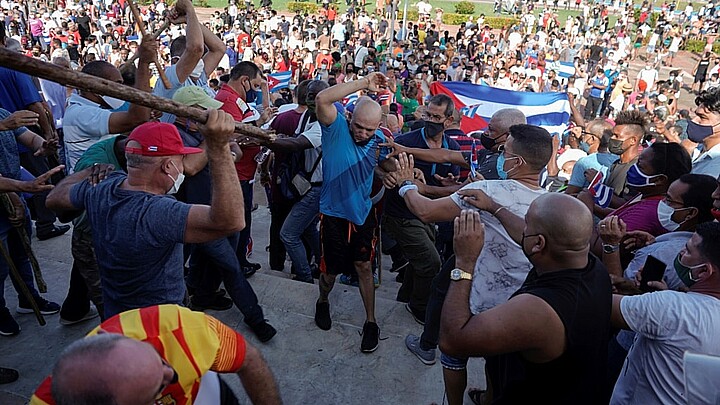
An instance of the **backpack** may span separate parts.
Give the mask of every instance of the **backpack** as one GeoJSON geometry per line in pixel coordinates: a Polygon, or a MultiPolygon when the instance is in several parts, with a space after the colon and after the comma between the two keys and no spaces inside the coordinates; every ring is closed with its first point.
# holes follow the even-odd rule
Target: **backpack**
{"type": "MultiPolygon", "coordinates": [[[[290,201],[296,201],[301,199],[309,190],[311,186],[310,180],[321,160],[322,156],[322,151],[318,156],[310,172],[306,172],[305,167],[305,150],[291,153],[288,156],[280,165],[278,169],[277,181],[278,189],[282,197],[290,201]]],[[[310,120],[312,114],[307,110],[301,118],[301,123],[294,136],[296,137],[304,132],[310,120]]]]}

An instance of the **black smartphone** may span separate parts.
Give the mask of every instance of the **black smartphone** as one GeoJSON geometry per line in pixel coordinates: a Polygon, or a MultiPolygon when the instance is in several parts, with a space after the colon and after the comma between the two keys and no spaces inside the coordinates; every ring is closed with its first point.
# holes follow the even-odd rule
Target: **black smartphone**
{"type": "Polygon", "coordinates": [[[648,286],[648,282],[653,281],[660,281],[663,279],[664,273],[666,269],[666,264],[658,259],[652,256],[647,256],[641,275],[640,290],[644,292],[649,292],[654,291],[657,289],[648,286]]]}

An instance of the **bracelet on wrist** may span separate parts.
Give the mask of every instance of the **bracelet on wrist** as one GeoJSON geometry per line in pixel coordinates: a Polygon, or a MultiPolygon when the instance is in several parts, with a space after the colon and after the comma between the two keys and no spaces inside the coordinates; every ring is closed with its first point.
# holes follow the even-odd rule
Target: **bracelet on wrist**
{"type": "Polygon", "coordinates": [[[502,206],[501,206],[495,210],[492,214],[493,216],[497,216],[497,215],[501,210],[506,209],[507,209],[506,207],[502,206]]]}
{"type": "Polygon", "coordinates": [[[403,186],[398,190],[399,197],[404,198],[405,195],[408,191],[413,190],[418,190],[418,186],[414,184],[411,184],[403,186]]]}

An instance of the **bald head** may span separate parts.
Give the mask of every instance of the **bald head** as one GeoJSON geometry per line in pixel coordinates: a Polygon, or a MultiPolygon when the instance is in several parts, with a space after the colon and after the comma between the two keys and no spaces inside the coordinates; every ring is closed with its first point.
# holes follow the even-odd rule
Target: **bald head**
{"type": "Polygon", "coordinates": [[[584,252],[588,248],[593,229],[592,215],[585,205],[575,198],[562,193],[547,193],[534,200],[527,213],[527,220],[528,228],[532,227],[532,233],[539,233],[545,235],[548,240],[548,248],[553,256],[561,256],[569,252],[584,252]]]}
{"type": "Polygon", "coordinates": [[[351,134],[356,144],[360,145],[364,145],[373,137],[381,122],[382,118],[382,110],[379,104],[368,97],[363,96],[358,99],[352,117],[350,124],[350,128],[351,134]]]}
{"type": "Polygon", "coordinates": [[[358,117],[376,120],[380,122],[382,114],[381,106],[377,102],[366,96],[364,96],[359,98],[354,109],[353,118],[358,117]]]}
{"type": "Polygon", "coordinates": [[[164,364],[155,349],[150,345],[118,334],[102,333],[75,342],[63,351],[52,372],[53,379],[51,388],[52,394],[58,405],[72,404],[76,405],[110,403],[121,405],[136,403],[148,403],[153,400],[164,379],[164,364]]]}
{"type": "Polygon", "coordinates": [[[501,109],[497,111],[492,115],[491,120],[493,131],[498,134],[508,132],[510,127],[514,125],[527,124],[527,120],[524,114],[519,109],[511,108],[507,108],[505,109],[501,109]]]}

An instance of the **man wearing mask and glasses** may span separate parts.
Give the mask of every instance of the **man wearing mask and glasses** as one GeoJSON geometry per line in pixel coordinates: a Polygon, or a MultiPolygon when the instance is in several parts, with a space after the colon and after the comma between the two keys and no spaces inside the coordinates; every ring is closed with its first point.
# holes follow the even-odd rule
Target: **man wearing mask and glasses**
{"type": "MultiPolygon", "coordinates": [[[[403,284],[398,294],[398,300],[407,301],[406,307],[419,324],[425,324],[425,311],[430,292],[430,283],[440,268],[441,262],[438,252],[435,248],[435,223],[423,223],[409,210],[400,196],[393,190],[387,196],[383,226],[398,243],[410,261],[410,267],[406,271],[403,284]]],[[[460,147],[458,143],[443,132],[453,122],[454,103],[448,95],[439,94],[432,97],[423,116],[424,127],[399,136],[394,140],[395,144],[430,151],[459,151],[460,147]]],[[[422,171],[428,188],[442,186],[436,175],[441,178],[459,175],[460,169],[457,165],[450,163],[430,163],[417,159],[415,167],[422,171]]],[[[391,172],[385,176],[385,186],[391,190],[397,185],[395,173],[391,172]]]]}

